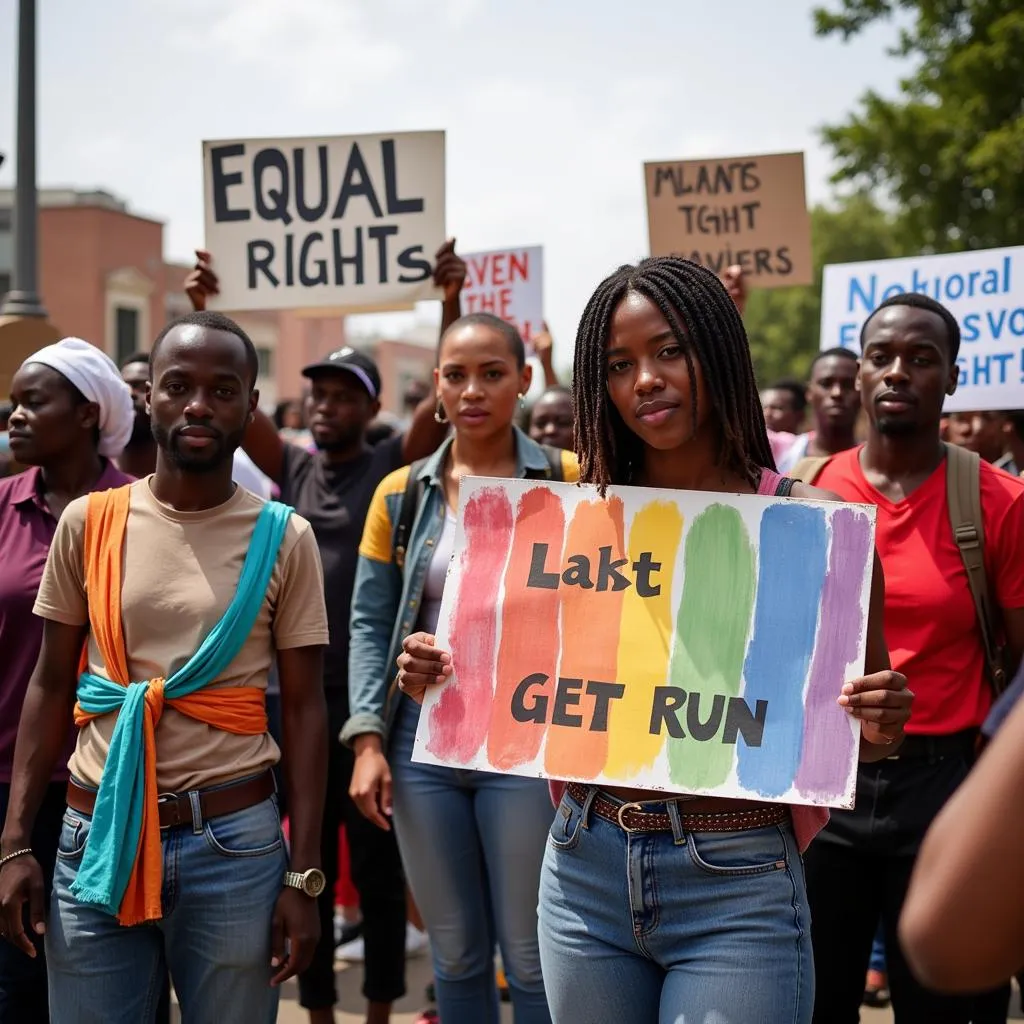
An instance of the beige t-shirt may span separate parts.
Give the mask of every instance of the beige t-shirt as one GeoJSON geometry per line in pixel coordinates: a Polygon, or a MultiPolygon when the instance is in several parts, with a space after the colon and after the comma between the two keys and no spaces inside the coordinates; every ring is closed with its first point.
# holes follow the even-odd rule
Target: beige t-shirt
{"type": "MultiPolygon", "coordinates": [[[[235,594],[254,526],[264,501],[241,486],[222,506],[198,512],[178,512],[154,498],[149,477],[132,484],[122,575],[122,617],[129,671],[132,681],[167,678],[187,662],[224,613],[235,594]]],[[[291,515],[263,604],[253,629],[241,650],[213,686],[257,686],[265,689],[275,650],[328,644],[328,635],[321,564],[314,536],[307,520],[291,515]]],[[[270,735],[240,736],[207,725],[165,706],[156,730],[158,791],[175,792],[204,787],[257,772],[278,762],[281,753],[270,735]]],[[[34,610],[41,617],[76,626],[89,623],[82,548],[87,497],[71,502],[61,518],[50,550],[34,610]]],[[[98,786],[117,715],[108,713],[82,727],[68,769],[87,785],[98,786]]],[[[90,672],[110,678],[91,635],[88,646],[90,672]]]]}

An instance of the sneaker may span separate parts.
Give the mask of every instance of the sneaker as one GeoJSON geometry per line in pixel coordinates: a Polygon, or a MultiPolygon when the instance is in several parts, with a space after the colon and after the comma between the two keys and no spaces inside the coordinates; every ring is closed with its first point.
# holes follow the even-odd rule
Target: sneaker
{"type": "Polygon", "coordinates": [[[873,970],[868,970],[862,1004],[871,1008],[885,1008],[890,1005],[891,997],[887,982],[887,977],[884,972],[873,970]]]}
{"type": "Polygon", "coordinates": [[[427,1009],[422,1011],[415,1019],[413,1024],[440,1024],[440,1018],[436,1010],[431,1009],[427,1009]]]}
{"type": "Polygon", "coordinates": [[[424,955],[429,947],[429,939],[426,933],[422,932],[410,923],[407,924],[406,945],[406,958],[416,958],[424,955]]]}
{"type": "Polygon", "coordinates": [[[365,958],[365,952],[364,941],[362,937],[359,937],[339,947],[335,950],[335,960],[348,963],[362,963],[365,958]]]}
{"type": "Polygon", "coordinates": [[[362,932],[362,921],[346,922],[340,915],[336,915],[334,919],[334,944],[335,948],[346,945],[350,943],[361,936],[362,932]]]}

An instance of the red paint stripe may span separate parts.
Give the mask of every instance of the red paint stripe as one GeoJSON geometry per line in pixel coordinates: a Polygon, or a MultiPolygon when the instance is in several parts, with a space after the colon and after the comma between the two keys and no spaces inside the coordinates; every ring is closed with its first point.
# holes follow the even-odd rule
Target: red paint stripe
{"type": "MultiPolygon", "coordinates": [[[[617,682],[617,661],[623,593],[609,590],[603,592],[572,586],[560,589],[563,643],[559,677],[583,680],[584,691],[588,681],[617,682]]],[[[580,704],[571,708],[571,713],[583,716],[583,727],[550,726],[544,758],[547,773],[555,777],[591,779],[604,769],[608,751],[608,733],[588,731],[595,707],[595,699],[583,692],[580,704]]],[[[597,583],[598,548],[611,546],[613,559],[625,558],[623,505],[621,499],[611,498],[603,502],[580,502],[568,528],[565,556],[584,554],[591,560],[591,582],[597,583]]]]}
{"type": "Polygon", "coordinates": [[[477,492],[467,503],[464,515],[465,548],[461,557],[461,577],[449,637],[454,673],[430,713],[430,737],[426,748],[439,759],[468,764],[483,745],[489,724],[493,697],[497,632],[497,605],[500,583],[508,552],[512,525],[512,507],[502,491],[488,488],[477,492]]]}
{"type": "Polygon", "coordinates": [[[538,754],[545,730],[545,724],[517,722],[510,713],[515,689],[523,679],[537,672],[548,676],[548,684],[530,688],[530,702],[547,695],[549,708],[554,691],[559,645],[559,591],[527,587],[535,543],[548,544],[549,552],[546,569],[552,570],[560,564],[565,518],[560,498],[546,487],[537,487],[524,494],[519,504],[505,580],[500,649],[498,657],[497,682],[488,738],[489,761],[497,770],[508,770],[533,760],[538,754]]]}

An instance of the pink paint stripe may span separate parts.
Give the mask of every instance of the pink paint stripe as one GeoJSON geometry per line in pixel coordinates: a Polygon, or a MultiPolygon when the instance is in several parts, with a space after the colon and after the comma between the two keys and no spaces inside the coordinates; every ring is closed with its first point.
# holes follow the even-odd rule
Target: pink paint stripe
{"type": "Polygon", "coordinates": [[[426,747],[436,758],[468,764],[483,745],[490,720],[494,689],[497,630],[498,596],[512,532],[512,511],[510,503],[502,491],[488,487],[476,493],[467,504],[464,515],[465,549],[461,557],[461,581],[449,637],[455,673],[430,713],[430,738],[426,747]]]}
{"type": "Polygon", "coordinates": [[[858,638],[865,626],[859,604],[864,580],[863,566],[870,572],[871,529],[868,517],[851,509],[840,509],[832,515],[829,562],[822,592],[818,635],[810,671],[810,679],[805,705],[805,723],[802,760],[794,783],[803,796],[827,799],[842,796],[846,789],[846,766],[857,742],[849,727],[846,712],[835,703],[842,687],[847,667],[856,658],[858,638]]]}
{"type": "Polygon", "coordinates": [[[543,723],[515,721],[511,711],[514,694],[522,680],[539,672],[547,676],[547,684],[531,687],[531,701],[546,697],[550,708],[554,697],[560,636],[558,591],[532,588],[528,584],[535,544],[549,544],[553,551],[552,563],[559,567],[565,521],[561,499],[546,486],[527,491],[519,502],[511,550],[506,571],[502,618],[501,643],[497,661],[496,683],[488,741],[489,760],[496,770],[505,771],[535,760],[547,729],[543,723]]]}

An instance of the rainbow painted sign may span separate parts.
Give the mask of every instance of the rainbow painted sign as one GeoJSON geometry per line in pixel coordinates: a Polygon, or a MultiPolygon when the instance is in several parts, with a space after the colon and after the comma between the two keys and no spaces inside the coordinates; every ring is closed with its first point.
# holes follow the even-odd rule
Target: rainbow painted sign
{"type": "Polygon", "coordinates": [[[533,481],[466,478],[461,483],[457,536],[439,618],[437,644],[452,652],[454,677],[426,696],[413,758],[428,763],[639,788],[843,807],[853,805],[859,734],[856,722],[835,702],[845,681],[862,675],[874,545],[874,507],[767,497],[621,487],[601,500],[593,488],[533,481]]]}

